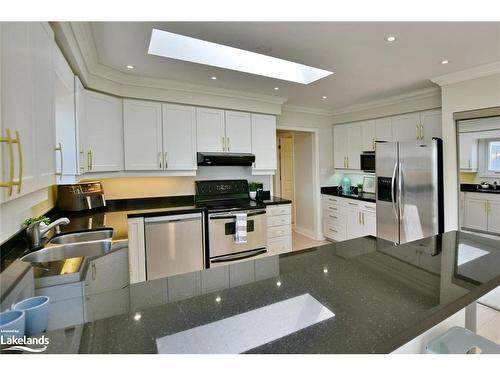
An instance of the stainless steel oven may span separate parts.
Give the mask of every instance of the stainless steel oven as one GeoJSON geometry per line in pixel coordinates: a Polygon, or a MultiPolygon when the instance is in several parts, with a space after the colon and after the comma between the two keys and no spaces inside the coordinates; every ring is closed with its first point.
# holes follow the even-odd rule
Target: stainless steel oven
{"type": "Polygon", "coordinates": [[[209,239],[209,259],[210,267],[214,267],[246,259],[262,257],[267,255],[266,243],[267,241],[266,209],[256,209],[254,210],[245,210],[220,212],[208,214],[209,239]],[[243,243],[238,243],[235,241],[236,219],[236,213],[243,213],[247,213],[247,240],[243,243]]]}

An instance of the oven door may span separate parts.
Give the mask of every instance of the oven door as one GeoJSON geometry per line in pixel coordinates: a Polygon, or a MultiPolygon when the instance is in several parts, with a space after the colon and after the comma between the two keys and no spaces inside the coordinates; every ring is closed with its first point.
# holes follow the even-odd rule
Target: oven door
{"type": "Polygon", "coordinates": [[[208,214],[209,226],[209,253],[210,263],[217,263],[226,264],[231,261],[252,258],[266,253],[267,226],[266,219],[266,210],[265,209],[254,210],[242,211],[247,213],[247,241],[244,243],[236,243],[235,238],[236,216],[234,212],[208,214]]]}

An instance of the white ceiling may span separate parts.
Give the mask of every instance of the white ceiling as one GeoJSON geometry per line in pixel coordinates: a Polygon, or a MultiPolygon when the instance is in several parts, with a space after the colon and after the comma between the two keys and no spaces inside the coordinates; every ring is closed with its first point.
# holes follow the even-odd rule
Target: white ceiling
{"type": "Polygon", "coordinates": [[[92,22],[91,26],[99,62],[104,65],[132,74],[268,95],[274,95],[289,98],[286,104],[331,110],[435,86],[429,78],[500,60],[500,22],[490,23],[462,22],[457,23],[443,22],[400,22],[396,23],[382,22],[371,23],[363,22],[267,22],[92,22]],[[152,27],[272,56],[336,72],[335,74],[308,85],[300,84],[155,56],[147,54],[152,27]],[[387,35],[395,35],[398,39],[392,43],[384,41],[387,35]],[[136,68],[131,72],[124,67],[129,63],[136,68]],[[445,59],[451,61],[446,66],[439,63],[445,59]],[[211,76],[216,76],[217,80],[211,80],[211,76]],[[279,91],[273,90],[276,86],[280,87],[279,91]],[[321,98],[327,94],[327,101],[321,98]]]}

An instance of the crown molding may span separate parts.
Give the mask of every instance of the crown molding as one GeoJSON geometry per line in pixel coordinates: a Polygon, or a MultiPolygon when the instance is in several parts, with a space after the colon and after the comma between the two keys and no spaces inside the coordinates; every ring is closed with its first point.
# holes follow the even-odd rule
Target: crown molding
{"type": "Polygon", "coordinates": [[[395,96],[388,97],[355,105],[345,107],[332,110],[331,112],[333,116],[344,114],[361,111],[369,110],[381,107],[414,101],[436,96],[441,95],[440,88],[436,87],[431,88],[418,90],[395,96]]]}
{"type": "Polygon", "coordinates": [[[479,78],[496,74],[500,74],[500,61],[487,64],[478,66],[472,68],[443,75],[437,77],[431,78],[431,81],[439,85],[439,86],[443,86],[473,79],[479,78]]]}
{"type": "Polygon", "coordinates": [[[286,105],[286,104],[282,106],[282,110],[284,111],[297,112],[309,114],[325,116],[330,116],[334,114],[331,110],[327,110],[319,108],[301,106],[291,105],[286,105]]]}

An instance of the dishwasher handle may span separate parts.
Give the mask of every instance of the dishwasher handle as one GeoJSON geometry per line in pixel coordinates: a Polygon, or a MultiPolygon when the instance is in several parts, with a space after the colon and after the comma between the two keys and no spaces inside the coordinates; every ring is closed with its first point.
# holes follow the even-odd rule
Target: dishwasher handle
{"type": "Polygon", "coordinates": [[[192,213],[190,214],[182,214],[161,216],[147,217],[144,220],[145,223],[168,222],[173,222],[184,221],[197,220],[202,218],[202,214],[200,213],[192,213]]]}

